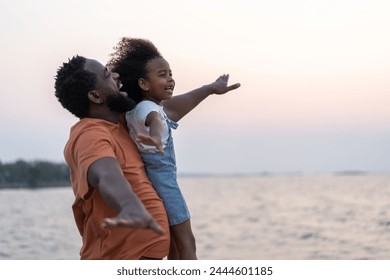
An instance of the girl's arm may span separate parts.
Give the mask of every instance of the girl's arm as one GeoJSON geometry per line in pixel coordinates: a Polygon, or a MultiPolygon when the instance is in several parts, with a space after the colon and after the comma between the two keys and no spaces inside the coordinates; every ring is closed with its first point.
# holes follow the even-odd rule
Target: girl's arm
{"type": "Polygon", "coordinates": [[[145,123],[146,126],[149,127],[149,135],[146,135],[139,133],[136,140],[139,141],[144,144],[154,146],[158,149],[160,153],[164,154],[164,151],[162,143],[162,132],[163,124],[161,120],[160,115],[155,111],[151,111],[147,116],[145,123]]]}
{"type": "Polygon", "coordinates": [[[168,117],[172,120],[176,122],[183,118],[187,114],[211,94],[218,94],[220,95],[232,90],[237,89],[241,85],[238,83],[228,86],[226,86],[230,75],[222,75],[214,82],[191,91],[182,95],[174,96],[171,100],[167,100],[163,102],[164,110],[168,117]]]}

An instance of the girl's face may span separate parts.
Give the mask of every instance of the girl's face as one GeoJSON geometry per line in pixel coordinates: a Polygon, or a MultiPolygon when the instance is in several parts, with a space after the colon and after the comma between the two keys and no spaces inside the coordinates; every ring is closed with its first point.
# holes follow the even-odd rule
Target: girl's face
{"type": "Polygon", "coordinates": [[[159,57],[151,60],[146,64],[147,71],[147,75],[145,79],[139,79],[139,85],[144,91],[144,99],[150,100],[156,102],[154,103],[160,104],[164,100],[168,100],[172,98],[175,85],[175,81],[172,77],[172,72],[170,68],[169,64],[163,57],[159,57]]]}

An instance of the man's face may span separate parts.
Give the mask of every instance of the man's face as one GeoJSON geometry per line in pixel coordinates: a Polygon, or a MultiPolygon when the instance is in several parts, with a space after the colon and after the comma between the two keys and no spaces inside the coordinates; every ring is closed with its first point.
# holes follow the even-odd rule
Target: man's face
{"type": "Polygon", "coordinates": [[[96,75],[96,81],[95,90],[100,93],[103,105],[106,104],[109,109],[114,112],[118,113],[122,113],[131,110],[134,106],[134,102],[130,99],[128,97],[127,93],[119,90],[120,82],[119,78],[119,74],[110,71],[103,65],[99,62],[95,60],[91,59],[87,59],[85,64],[84,69],[96,75]]]}

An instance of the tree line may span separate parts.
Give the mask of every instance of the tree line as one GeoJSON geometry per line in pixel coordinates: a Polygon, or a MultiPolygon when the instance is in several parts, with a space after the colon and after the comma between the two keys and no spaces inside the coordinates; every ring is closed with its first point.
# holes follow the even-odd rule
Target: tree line
{"type": "Polygon", "coordinates": [[[17,161],[9,163],[2,163],[0,160],[0,189],[9,188],[34,188],[47,187],[70,186],[69,169],[65,163],[55,163],[47,161],[38,160],[34,161],[17,160],[17,161]]]}

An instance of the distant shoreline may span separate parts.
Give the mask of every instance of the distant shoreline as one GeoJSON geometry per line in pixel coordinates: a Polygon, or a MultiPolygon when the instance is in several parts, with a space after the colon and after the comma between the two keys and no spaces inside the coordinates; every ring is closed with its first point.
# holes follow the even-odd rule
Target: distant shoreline
{"type": "MultiPolygon", "coordinates": [[[[47,161],[30,161],[18,160],[12,163],[2,163],[0,160],[0,189],[36,189],[41,188],[70,186],[70,175],[68,167],[65,163],[58,163],[47,161]]],[[[268,171],[250,172],[211,173],[211,172],[178,172],[178,178],[235,178],[258,177],[275,177],[294,176],[298,177],[305,176],[317,176],[321,175],[334,176],[359,176],[379,174],[390,174],[390,170],[381,172],[373,172],[357,170],[341,170],[343,171],[325,172],[302,172],[298,171],[284,172],[272,172],[268,171]]]]}
{"type": "MultiPolygon", "coordinates": [[[[348,177],[352,176],[354,177],[358,176],[379,175],[390,175],[390,172],[373,172],[351,171],[337,171],[339,172],[321,173],[304,173],[300,172],[270,173],[271,172],[263,173],[264,172],[256,173],[184,173],[178,174],[178,178],[186,179],[187,178],[201,179],[214,178],[239,178],[262,177],[293,177],[316,176],[337,176],[341,177],[343,176],[348,177]]],[[[33,190],[36,189],[51,188],[72,187],[69,181],[63,181],[65,182],[51,183],[43,183],[33,187],[26,184],[16,183],[0,183],[0,190],[11,189],[29,189],[33,190]]]]}

